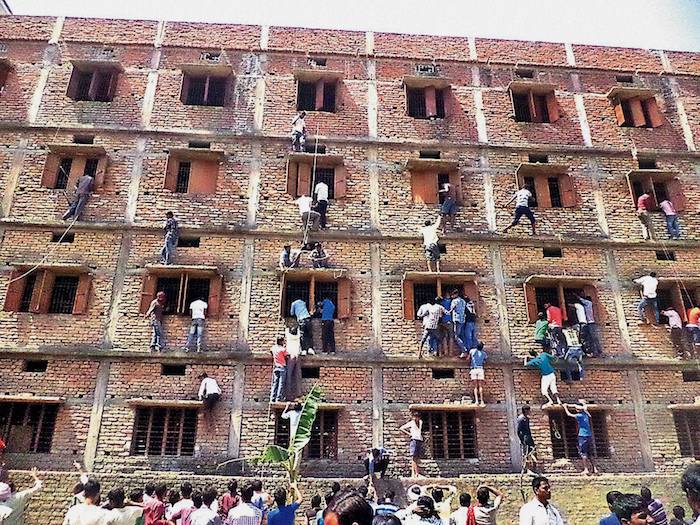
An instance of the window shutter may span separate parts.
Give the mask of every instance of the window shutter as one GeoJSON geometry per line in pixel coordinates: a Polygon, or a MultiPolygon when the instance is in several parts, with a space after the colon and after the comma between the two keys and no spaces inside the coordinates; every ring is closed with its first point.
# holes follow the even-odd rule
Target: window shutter
{"type": "Polygon", "coordinates": [[[113,69],[110,76],[110,82],[108,94],[108,98],[110,101],[114,99],[116,92],[119,76],[119,72],[113,69]]]}
{"type": "Polygon", "coordinates": [[[644,177],[643,182],[643,186],[644,190],[650,194],[649,207],[650,210],[654,210],[658,208],[658,201],[654,187],[653,182],[651,175],[649,175],[644,177]]]}
{"type": "Polygon", "coordinates": [[[70,79],[68,85],[67,92],[67,96],[74,100],[78,97],[77,96],[80,73],[80,71],[73,65],[70,79]]]}
{"type": "Polygon", "coordinates": [[[47,270],[43,270],[40,275],[37,275],[37,283],[39,283],[39,289],[35,288],[32,298],[30,309],[33,313],[44,313],[48,312],[51,299],[53,283],[55,278],[54,274],[47,270]]]}
{"type": "Polygon", "coordinates": [[[144,276],[141,293],[140,304],[140,313],[145,314],[154,298],[156,292],[157,276],[148,272],[144,276]]]}
{"type": "Polygon", "coordinates": [[[351,281],[347,278],[341,278],[337,280],[337,288],[338,292],[337,296],[338,304],[338,319],[346,319],[350,317],[351,313],[351,281]]]}
{"type": "Polygon", "coordinates": [[[108,158],[105,154],[104,156],[100,157],[98,161],[94,182],[95,189],[102,189],[104,185],[106,172],[108,163],[108,158]]]}
{"type": "Polygon", "coordinates": [[[463,290],[464,296],[471,299],[475,307],[475,311],[478,316],[479,310],[479,303],[480,303],[478,287],[477,283],[474,281],[468,281],[463,284],[463,290]]]}
{"type": "Polygon", "coordinates": [[[463,204],[462,185],[462,180],[461,176],[458,171],[454,171],[449,173],[449,182],[455,190],[457,204],[463,204]]]}
{"type": "Polygon", "coordinates": [[[20,306],[21,300],[26,282],[25,278],[18,279],[25,272],[15,269],[10,273],[10,283],[7,289],[4,306],[4,311],[18,311],[20,306]]]}
{"type": "Polygon", "coordinates": [[[680,181],[676,178],[676,179],[669,180],[666,184],[667,191],[669,198],[678,213],[679,212],[686,211],[686,198],[683,191],[680,181]]]}
{"type": "Polygon", "coordinates": [[[91,277],[89,273],[84,273],[79,276],[79,280],[73,309],[73,315],[86,313],[88,305],[91,282],[91,277]]]}
{"type": "Polygon", "coordinates": [[[543,176],[535,176],[534,179],[537,203],[539,208],[551,208],[551,199],[547,177],[543,176]]]}
{"type": "Polygon", "coordinates": [[[660,110],[657,103],[656,99],[653,97],[642,101],[643,106],[650,121],[647,124],[654,128],[659,127],[663,125],[665,120],[663,114],[660,110]]]}
{"type": "Polygon", "coordinates": [[[311,197],[311,165],[307,163],[299,163],[297,186],[297,196],[306,195],[311,197]]]}
{"type": "Polygon", "coordinates": [[[90,84],[88,91],[88,96],[90,100],[95,101],[97,100],[97,90],[100,84],[100,81],[105,74],[105,72],[100,70],[94,70],[91,75],[91,79],[90,84]]]}
{"type": "Polygon", "coordinates": [[[620,100],[615,98],[614,106],[614,110],[618,126],[622,126],[626,123],[624,111],[620,100]]]}
{"type": "Polygon", "coordinates": [[[41,186],[48,188],[55,188],[57,179],[58,171],[60,164],[61,159],[58,155],[49,153],[47,156],[41,181],[41,186]]]}
{"type": "Polygon", "coordinates": [[[537,112],[537,108],[535,103],[533,91],[529,91],[527,95],[528,95],[528,104],[531,118],[531,122],[536,123],[541,123],[542,121],[541,115],[537,112]]]}
{"type": "Polygon", "coordinates": [[[558,294],[559,306],[562,312],[562,316],[564,321],[569,320],[568,309],[566,305],[567,304],[566,297],[564,293],[564,288],[561,282],[558,285],[558,294]]]}
{"type": "Polygon", "coordinates": [[[645,126],[646,122],[641,102],[639,98],[635,97],[628,100],[630,111],[632,118],[632,122],[635,127],[641,127],[645,126]]]}
{"type": "Polygon", "coordinates": [[[67,190],[70,191],[74,190],[75,185],[79,178],[84,175],[86,163],[87,158],[83,156],[73,157],[73,160],[67,184],[67,190]]]}
{"type": "Polygon", "coordinates": [[[537,320],[538,315],[538,311],[536,299],[535,288],[532,284],[524,283],[524,292],[526,304],[527,312],[528,322],[533,323],[537,320]]]}
{"type": "Polygon", "coordinates": [[[188,96],[190,83],[190,79],[188,73],[187,75],[183,70],[182,74],[181,87],[180,99],[183,104],[187,104],[188,100],[188,96]]]}
{"type": "Polygon", "coordinates": [[[405,110],[405,114],[410,117],[410,110],[409,91],[408,87],[405,83],[404,86],[404,90],[405,110]]]}
{"type": "Polygon", "coordinates": [[[345,197],[347,192],[347,179],[348,175],[347,168],[342,164],[336,166],[334,170],[334,198],[336,199],[345,197]]]}
{"type": "Polygon", "coordinates": [[[678,283],[674,283],[671,287],[671,299],[673,308],[674,308],[684,322],[687,321],[687,314],[681,291],[680,285],[678,283]]]}
{"type": "Polygon", "coordinates": [[[547,110],[549,117],[549,122],[551,123],[555,122],[560,119],[559,105],[556,98],[555,92],[551,91],[546,94],[546,102],[547,110]]]}
{"type": "Polygon", "coordinates": [[[191,163],[191,171],[188,190],[188,193],[212,194],[216,193],[217,180],[220,165],[218,161],[200,160],[193,160],[191,163]]]}
{"type": "MultiPolygon", "coordinates": [[[[220,313],[221,295],[223,284],[223,277],[218,274],[211,278],[209,292],[207,314],[208,317],[218,317],[220,313]]],[[[184,307],[188,308],[189,304],[184,307]]]]}
{"type": "Polygon", "coordinates": [[[563,175],[559,177],[559,188],[560,188],[562,207],[575,207],[577,204],[577,195],[575,189],[574,183],[572,177],[568,175],[563,175]]]}
{"type": "Polygon", "coordinates": [[[279,301],[279,309],[280,319],[285,319],[290,316],[289,312],[285,309],[286,301],[286,273],[282,273],[280,280],[279,301]]]}
{"type": "Polygon", "coordinates": [[[597,289],[593,284],[587,284],[582,287],[583,294],[586,296],[590,296],[593,303],[594,315],[595,321],[598,323],[606,322],[607,318],[606,311],[599,299],[597,289]]]}
{"type": "Polygon", "coordinates": [[[322,78],[316,82],[315,87],[315,111],[319,111],[323,110],[324,104],[324,90],[325,82],[322,78]]]}
{"type": "Polygon", "coordinates": [[[413,197],[415,203],[434,204],[438,202],[437,177],[437,173],[427,172],[411,172],[412,188],[413,197]]]}
{"type": "Polygon", "coordinates": [[[177,185],[177,177],[179,165],[179,159],[171,155],[168,155],[166,166],[166,170],[164,178],[164,188],[171,191],[175,192],[177,185]]]}
{"type": "Polygon", "coordinates": [[[297,197],[297,190],[298,172],[299,164],[296,162],[287,162],[287,180],[286,189],[287,193],[293,197],[297,197]]]}
{"type": "Polygon", "coordinates": [[[414,291],[413,282],[405,279],[402,283],[402,295],[403,309],[404,319],[411,320],[416,320],[416,312],[414,308],[414,291]]]}
{"type": "Polygon", "coordinates": [[[433,117],[437,115],[436,95],[436,91],[434,86],[427,86],[424,90],[426,113],[426,117],[433,117]]]}

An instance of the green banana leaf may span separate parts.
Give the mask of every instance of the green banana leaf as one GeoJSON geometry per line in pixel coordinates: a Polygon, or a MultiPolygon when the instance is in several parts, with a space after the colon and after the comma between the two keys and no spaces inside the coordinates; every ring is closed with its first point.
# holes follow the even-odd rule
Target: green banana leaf
{"type": "Polygon", "coordinates": [[[316,418],[319,407],[322,397],[321,389],[318,385],[314,385],[306,396],[302,408],[300,420],[295,434],[292,439],[288,450],[289,456],[295,456],[300,455],[303,449],[309,442],[313,425],[316,418]]]}
{"type": "Polygon", "coordinates": [[[290,456],[288,450],[281,447],[277,445],[269,445],[258,459],[258,461],[265,463],[270,463],[279,464],[288,461],[290,456]]]}

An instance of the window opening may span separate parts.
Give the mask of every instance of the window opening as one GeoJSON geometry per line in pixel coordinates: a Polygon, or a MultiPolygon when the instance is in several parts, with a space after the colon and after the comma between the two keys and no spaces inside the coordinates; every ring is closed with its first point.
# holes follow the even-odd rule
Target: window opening
{"type": "Polygon", "coordinates": [[[78,285],[79,277],[75,276],[56,276],[54,281],[48,313],[67,314],[72,313],[78,285]]]}

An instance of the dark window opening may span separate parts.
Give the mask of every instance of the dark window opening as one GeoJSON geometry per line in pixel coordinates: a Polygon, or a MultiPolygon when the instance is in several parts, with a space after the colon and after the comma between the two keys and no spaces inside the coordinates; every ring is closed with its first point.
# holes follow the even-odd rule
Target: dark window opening
{"type": "Polygon", "coordinates": [[[136,411],[131,450],[131,455],[158,456],[194,456],[197,425],[197,410],[191,409],[184,409],[153,407],[155,408],[138,408],[136,411]]]}
{"type": "Polygon", "coordinates": [[[656,251],[656,259],[660,261],[676,261],[676,256],[675,252],[666,250],[667,251],[656,251]]]}
{"type": "Polygon", "coordinates": [[[96,175],[99,159],[95,158],[88,158],[86,160],[83,175],[88,175],[94,179],[96,175]]]}
{"type": "Polygon", "coordinates": [[[440,159],[441,157],[441,152],[438,150],[420,150],[419,153],[419,158],[432,159],[440,159]]]}
{"type": "Polygon", "coordinates": [[[301,367],[301,375],[302,379],[320,379],[320,367],[301,367]]]}
{"type": "Polygon", "coordinates": [[[298,82],[297,97],[297,111],[315,111],[316,107],[316,85],[312,82],[302,82],[298,82]]]}
{"type": "Polygon", "coordinates": [[[549,122],[550,120],[547,103],[546,102],[546,96],[544,95],[533,94],[533,100],[535,108],[535,112],[539,117],[538,122],[549,122]]]}
{"type": "Polygon", "coordinates": [[[638,165],[639,169],[657,169],[657,164],[656,159],[652,158],[638,158],[638,165]]]}
{"type": "Polygon", "coordinates": [[[443,192],[441,194],[440,190],[444,185],[450,183],[450,178],[449,173],[439,173],[437,179],[437,185],[436,192],[438,196],[439,203],[442,204],[447,197],[447,193],[443,192]]]}
{"type": "Polygon", "coordinates": [[[562,202],[560,190],[559,177],[548,177],[548,187],[550,195],[551,206],[554,208],[562,208],[562,202]]]}
{"type": "Polygon", "coordinates": [[[515,72],[516,76],[520,78],[527,78],[531,79],[534,78],[534,70],[526,69],[516,69],[515,72]]]}
{"type": "Polygon", "coordinates": [[[686,370],[682,371],[682,378],[683,382],[700,382],[700,370],[686,370]]]}
{"type": "Polygon", "coordinates": [[[695,298],[698,296],[698,289],[688,288],[682,286],[680,290],[681,292],[681,296],[683,303],[683,305],[686,311],[696,306],[697,302],[695,298]]]}
{"type": "Polygon", "coordinates": [[[185,313],[189,312],[189,306],[194,300],[200,299],[207,301],[209,295],[210,283],[210,279],[206,278],[187,278],[187,285],[184,306],[185,313]]]}
{"type": "Polygon", "coordinates": [[[226,88],[226,82],[228,80],[224,77],[210,77],[209,81],[206,105],[213,106],[224,106],[225,102],[226,88]]]}
{"type": "Polygon", "coordinates": [[[172,364],[161,364],[161,375],[166,376],[186,376],[186,365],[172,364]]]}
{"type": "Polygon", "coordinates": [[[527,187],[532,195],[530,202],[530,207],[538,207],[536,186],[534,177],[529,176],[525,176],[523,179],[523,187],[527,187]]]}
{"type": "Polygon", "coordinates": [[[7,403],[0,403],[0,436],[7,445],[7,452],[16,453],[50,453],[54,434],[55,424],[58,408],[57,404],[19,403],[11,402],[7,403]]]}
{"type": "Polygon", "coordinates": [[[414,295],[414,311],[417,312],[421,305],[428,303],[432,304],[432,303],[437,296],[437,283],[413,283],[414,295]]]}
{"type": "Polygon", "coordinates": [[[529,96],[526,92],[525,94],[519,93],[513,93],[512,95],[515,114],[515,120],[519,122],[532,122],[532,117],[529,102],[529,96]]]}
{"type": "MultiPolygon", "coordinates": [[[[338,418],[338,412],[333,410],[319,410],[311,430],[311,436],[308,444],[303,453],[303,457],[309,459],[337,459],[338,418]]],[[[277,411],[275,421],[275,428],[274,443],[279,446],[285,448],[289,446],[289,420],[281,417],[282,411],[277,411]]]]}
{"type": "Polygon", "coordinates": [[[317,144],[309,142],[304,145],[304,150],[306,153],[310,153],[325,154],[326,152],[326,146],[321,144],[316,145],[317,144]]]}
{"type": "Polygon", "coordinates": [[[336,84],[331,82],[324,83],[323,101],[323,105],[320,111],[329,112],[335,112],[336,96],[336,84]]]}
{"type": "Polygon", "coordinates": [[[638,199],[644,192],[644,189],[641,181],[637,180],[634,180],[632,184],[632,188],[635,198],[635,204],[638,199]]]}
{"type": "Polygon", "coordinates": [[[465,459],[477,457],[476,423],[473,412],[427,412],[422,415],[424,429],[428,430],[433,459],[465,459]]]}
{"type": "Polygon", "coordinates": [[[432,368],[432,379],[454,379],[455,375],[454,369],[444,369],[432,368]]]}
{"type": "Polygon", "coordinates": [[[211,143],[209,142],[195,141],[190,141],[188,142],[188,146],[189,148],[202,149],[210,149],[211,147],[211,143]]]}
{"type": "Polygon", "coordinates": [[[325,58],[313,57],[308,57],[307,62],[310,66],[325,67],[327,64],[327,59],[325,58]]]}
{"type": "Polygon", "coordinates": [[[662,182],[653,182],[653,187],[655,195],[656,195],[657,203],[660,203],[665,200],[669,200],[666,183],[662,182]]]}
{"type": "Polygon", "coordinates": [[[315,293],[315,304],[318,304],[323,301],[326,297],[330,299],[336,307],[334,314],[334,318],[337,318],[338,310],[338,287],[336,281],[316,281],[314,293],[315,293]]]}
{"type": "MultiPolygon", "coordinates": [[[[553,456],[556,460],[564,458],[575,459],[579,457],[577,446],[578,427],[575,419],[562,412],[553,412],[549,414],[550,434],[552,445],[553,456]]],[[[591,412],[591,424],[593,436],[593,445],[594,457],[610,457],[609,443],[607,431],[606,416],[604,412],[599,411],[591,412]]]]}
{"type": "Polygon", "coordinates": [[[547,303],[554,306],[561,306],[559,303],[559,299],[558,288],[552,287],[535,287],[535,298],[537,306],[538,312],[545,312],[544,304],[547,303]]]}
{"type": "MultiPolygon", "coordinates": [[[[620,125],[623,127],[635,127],[631,105],[630,99],[620,100],[620,104],[623,111],[624,118],[624,122],[620,125]]],[[[648,112],[648,106],[645,104],[641,104],[641,108],[643,113],[644,123],[641,127],[649,128],[653,127],[651,123],[652,121],[648,112]]]]}
{"type": "Polygon", "coordinates": [[[156,282],[156,292],[164,292],[166,296],[166,303],[164,310],[164,315],[188,315],[191,302],[198,299],[208,301],[211,282],[211,277],[198,277],[185,273],[175,276],[167,276],[157,277],[156,282]]]}
{"type": "Polygon", "coordinates": [[[447,248],[446,244],[443,244],[439,243],[438,245],[438,249],[440,254],[446,254],[447,252],[447,248]]]}
{"type": "Polygon", "coordinates": [[[436,109],[436,118],[445,118],[445,91],[441,89],[435,91],[436,109]]]}
{"type": "Polygon", "coordinates": [[[423,89],[408,88],[407,92],[408,102],[408,115],[414,118],[427,118],[427,111],[426,106],[425,93],[423,89]]]}
{"type": "Polygon", "coordinates": [[[183,161],[178,163],[178,168],[175,193],[187,193],[189,187],[189,183],[191,172],[191,162],[187,161],[183,161]]]}
{"type": "Polygon", "coordinates": [[[314,184],[317,184],[321,182],[325,183],[328,187],[328,199],[334,199],[335,175],[335,168],[321,168],[317,167],[315,171],[315,179],[314,184]]]}
{"type": "MultiPolygon", "coordinates": [[[[673,294],[671,289],[657,289],[657,302],[659,311],[665,310],[669,308],[674,308],[673,294]]],[[[668,318],[664,315],[660,313],[660,319],[662,324],[668,324],[668,318]]]]}
{"type": "Polygon", "coordinates": [[[25,277],[25,283],[18,311],[23,312],[29,312],[31,301],[35,286],[36,282],[37,275],[36,273],[32,273],[25,277]]]}
{"type": "Polygon", "coordinates": [[[25,360],[23,368],[24,372],[37,373],[43,373],[47,371],[48,365],[48,360],[25,360]]]}
{"type": "Polygon", "coordinates": [[[77,71],[77,81],[76,96],[75,100],[80,101],[90,101],[89,92],[90,86],[92,79],[92,72],[85,72],[77,71]]]}
{"type": "Polygon", "coordinates": [[[85,101],[108,102],[113,100],[116,81],[116,77],[119,72],[109,69],[101,69],[81,70],[74,68],[72,74],[70,81],[67,95],[71,98],[77,101],[85,101]]]}
{"type": "Polygon", "coordinates": [[[55,189],[67,189],[68,182],[73,161],[73,158],[62,158],[59,164],[58,171],[56,179],[55,189]]]}
{"type": "Polygon", "coordinates": [[[71,232],[67,233],[63,232],[52,232],[51,242],[56,243],[60,242],[61,243],[73,243],[75,238],[75,234],[71,232]]]}
{"type": "Polygon", "coordinates": [[[163,291],[166,296],[166,304],[164,308],[164,315],[172,315],[177,313],[177,304],[180,293],[180,289],[181,277],[159,277],[157,280],[156,288],[158,292],[163,291]]]}
{"type": "Polygon", "coordinates": [[[674,410],[673,415],[681,456],[686,457],[692,457],[700,460],[700,418],[698,412],[694,410],[674,410]]]}
{"type": "Polygon", "coordinates": [[[528,161],[531,163],[548,163],[548,155],[542,154],[529,154],[528,157],[528,161]]]}
{"type": "Polygon", "coordinates": [[[82,136],[74,136],[73,141],[76,144],[94,144],[94,141],[95,137],[93,136],[84,135],[82,136]]]}
{"type": "Polygon", "coordinates": [[[75,276],[56,276],[53,285],[48,313],[67,314],[72,313],[78,286],[79,277],[75,276]]]}
{"type": "Polygon", "coordinates": [[[112,98],[110,92],[112,80],[112,72],[96,71],[94,75],[94,100],[104,102],[110,101],[112,98]]]}
{"type": "Polygon", "coordinates": [[[178,240],[177,247],[186,248],[198,248],[200,245],[200,237],[179,237],[178,240]]]}
{"type": "Polygon", "coordinates": [[[310,284],[309,282],[303,282],[287,281],[285,284],[285,302],[283,311],[284,311],[285,316],[291,316],[290,311],[291,305],[295,300],[299,299],[303,300],[308,308],[309,304],[310,284]]]}
{"type": "Polygon", "coordinates": [[[185,104],[190,105],[215,106],[224,107],[228,77],[196,76],[191,76],[186,74],[183,84],[183,88],[186,92],[184,98],[185,104]]]}
{"type": "Polygon", "coordinates": [[[622,83],[633,83],[633,75],[616,75],[616,81],[622,83]]]}
{"type": "Polygon", "coordinates": [[[548,258],[560,258],[563,256],[561,248],[544,248],[542,249],[543,253],[543,257],[548,258]]]}

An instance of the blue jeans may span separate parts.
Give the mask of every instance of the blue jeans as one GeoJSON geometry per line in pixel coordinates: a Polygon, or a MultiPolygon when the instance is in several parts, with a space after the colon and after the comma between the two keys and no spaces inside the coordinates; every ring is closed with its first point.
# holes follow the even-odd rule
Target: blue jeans
{"type": "Polygon", "coordinates": [[[187,342],[186,346],[188,349],[192,347],[196,339],[197,350],[199,351],[201,348],[205,324],[205,319],[192,319],[188,334],[187,342]]]}
{"type": "Polygon", "coordinates": [[[438,329],[426,329],[428,339],[429,351],[432,355],[437,355],[439,346],[440,339],[438,329]]]}
{"type": "Polygon", "coordinates": [[[284,399],[284,394],[286,379],[286,367],[275,365],[273,369],[272,376],[272,381],[270,395],[270,402],[274,402],[279,401],[284,399]]]}
{"type": "Polygon", "coordinates": [[[666,219],[667,230],[669,238],[676,238],[676,239],[680,237],[680,228],[677,215],[666,215],[665,219],[666,219]]]}
{"type": "Polygon", "coordinates": [[[646,321],[645,312],[646,306],[651,306],[653,311],[656,323],[659,324],[660,320],[660,315],[658,307],[658,303],[657,298],[649,298],[645,297],[638,303],[638,310],[639,316],[641,321],[646,321]]]}
{"type": "Polygon", "coordinates": [[[467,348],[467,349],[477,348],[478,343],[477,334],[477,327],[475,322],[467,321],[469,322],[465,322],[464,329],[464,336],[463,340],[467,348]]]}
{"type": "Polygon", "coordinates": [[[464,329],[465,323],[461,323],[453,320],[453,326],[455,341],[459,347],[461,352],[467,352],[468,348],[464,342],[464,329]]]}
{"type": "Polygon", "coordinates": [[[152,334],[150,346],[152,348],[156,347],[157,351],[165,347],[165,340],[163,327],[162,322],[154,319],[151,322],[152,334]]]}
{"type": "Polygon", "coordinates": [[[169,233],[166,233],[163,246],[160,253],[161,261],[165,264],[171,264],[173,255],[174,255],[177,244],[177,237],[169,233]]]}

